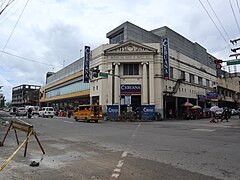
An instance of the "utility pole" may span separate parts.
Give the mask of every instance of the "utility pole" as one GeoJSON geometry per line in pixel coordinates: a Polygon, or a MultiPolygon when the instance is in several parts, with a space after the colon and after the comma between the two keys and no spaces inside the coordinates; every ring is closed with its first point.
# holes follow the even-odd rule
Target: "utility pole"
{"type": "MultiPolygon", "coordinates": [[[[240,38],[237,39],[230,40],[230,42],[234,45],[236,45],[239,40],[240,42],[240,38]]],[[[231,49],[232,52],[236,53],[238,49],[239,51],[240,49],[240,47],[235,48],[231,49]]]]}

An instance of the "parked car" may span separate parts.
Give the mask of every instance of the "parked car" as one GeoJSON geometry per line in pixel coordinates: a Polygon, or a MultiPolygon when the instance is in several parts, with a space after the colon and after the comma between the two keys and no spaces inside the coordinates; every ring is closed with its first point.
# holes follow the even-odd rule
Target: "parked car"
{"type": "Polygon", "coordinates": [[[38,112],[39,116],[44,117],[49,117],[53,118],[54,116],[54,108],[52,107],[44,107],[40,108],[40,110],[38,112]]]}
{"type": "Polygon", "coordinates": [[[16,112],[16,116],[26,116],[27,114],[27,109],[24,107],[21,107],[17,108],[16,112]]]}

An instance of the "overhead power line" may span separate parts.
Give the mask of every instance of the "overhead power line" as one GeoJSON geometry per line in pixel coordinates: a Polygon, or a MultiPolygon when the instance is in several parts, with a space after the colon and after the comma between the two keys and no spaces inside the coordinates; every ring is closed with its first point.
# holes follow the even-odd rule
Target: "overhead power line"
{"type": "Polygon", "coordinates": [[[31,59],[16,55],[8,52],[2,51],[0,51],[2,53],[12,56],[22,59],[36,63],[44,64],[45,65],[57,67],[62,68],[62,66],[53,65],[53,64],[46,63],[31,59]]]}
{"type": "Polygon", "coordinates": [[[240,10],[238,0],[236,0],[237,5],[239,14],[240,16],[240,10]]]}
{"type": "Polygon", "coordinates": [[[6,48],[9,41],[18,23],[27,5],[29,1],[30,0],[27,0],[27,1],[18,19],[14,26],[14,27],[5,45],[0,55],[1,58],[3,51],[5,51],[5,47],[6,48]]]}
{"type": "Polygon", "coordinates": [[[227,44],[230,49],[231,49],[231,47],[221,32],[216,24],[207,10],[201,1],[202,0],[199,0],[200,3],[204,9],[211,20],[220,34],[224,40],[227,44]]]}
{"type": "Polygon", "coordinates": [[[221,22],[213,8],[210,3],[209,0],[207,0],[208,3],[210,7],[218,21],[225,33],[229,40],[232,39],[230,37],[223,26],[221,22]]]}
{"type": "Polygon", "coordinates": [[[238,28],[240,34],[240,29],[236,16],[232,5],[231,0],[229,0],[229,1],[233,15],[238,28]]]}
{"type": "MultiPolygon", "coordinates": [[[[0,12],[0,16],[6,9],[14,0],[9,0],[5,7],[3,7],[3,8],[0,12]]],[[[2,1],[2,4],[1,9],[4,3],[5,5],[5,0],[3,3],[2,1]]]]}

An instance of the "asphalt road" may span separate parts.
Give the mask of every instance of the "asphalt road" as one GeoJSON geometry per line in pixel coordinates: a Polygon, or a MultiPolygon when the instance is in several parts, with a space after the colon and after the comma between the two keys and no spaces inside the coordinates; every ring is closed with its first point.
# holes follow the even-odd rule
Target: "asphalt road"
{"type": "MultiPolygon", "coordinates": [[[[190,180],[201,179],[205,180],[216,179],[238,180],[240,176],[240,121],[236,115],[227,122],[212,124],[207,119],[186,121],[178,120],[151,122],[113,122],[105,121],[101,123],[94,123],[76,122],[72,119],[59,117],[49,118],[43,118],[35,117],[31,119],[23,118],[18,118],[34,125],[34,127],[46,153],[44,156],[34,138],[30,137],[30,142],[28,148],[27,157],[23,157],[24,147],[19,151],[13,159],[0,173],[0,179],[85,179],[110,179],[129,180],[134,179],[143,180],[150,179],[157,180],[161,179],[168,180],[190,180]],[[34,160],[41,163],[39,167],[30,167],[29,164],[34,160]]],[[[12,129],[3,147],[0,147],[0,166],[14,151],[17,147],[14,133],[12,129]]],[[[0,112],[0,140],[3,139],[7,126],[1,126],[1,122],[16,120],[16,117],[9,117],[8,113],[0,112]]],[[[21,143],[24,139],[26,134],[20,132],[18,133],[21,143]]]]}

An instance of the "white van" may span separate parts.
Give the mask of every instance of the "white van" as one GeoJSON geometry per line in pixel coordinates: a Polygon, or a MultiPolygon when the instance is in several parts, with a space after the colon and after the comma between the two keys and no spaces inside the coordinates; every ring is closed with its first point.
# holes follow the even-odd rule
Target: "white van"
{"type": "Polygon", "coordinates": [[[39,113],[39,116],[44,117],[49,117],[53,118],[54,116],[54,108],[52,107],[44,107],[40,108],[40,109],[38,113],[39,113]]]}

